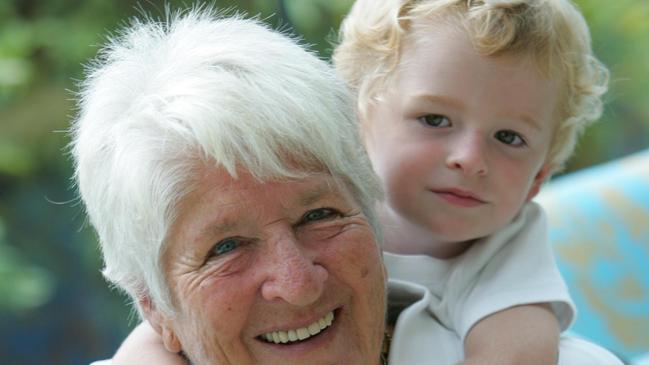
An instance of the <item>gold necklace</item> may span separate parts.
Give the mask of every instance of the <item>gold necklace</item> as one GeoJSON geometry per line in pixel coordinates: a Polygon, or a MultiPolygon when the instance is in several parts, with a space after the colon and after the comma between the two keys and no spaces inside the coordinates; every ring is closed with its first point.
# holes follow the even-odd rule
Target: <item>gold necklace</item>
{"type": "Polygon", "coordinates": [[[387,330],[386,330],[384,334],[384,338],[382,346],[381,357],[381,364],[384,365],[388,365],[388,360],[392,337],[387,330]]]}

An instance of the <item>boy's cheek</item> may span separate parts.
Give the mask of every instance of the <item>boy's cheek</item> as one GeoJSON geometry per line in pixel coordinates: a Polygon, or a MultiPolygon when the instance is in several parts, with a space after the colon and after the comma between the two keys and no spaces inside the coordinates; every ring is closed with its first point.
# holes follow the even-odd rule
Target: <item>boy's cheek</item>
{"type": "Polygon", "coordinates": [[[535,176],[530,189],[527,196],[526,201],[533,199],[539,192],[543,184],[549,176],[552,169],[549,164],[545,164],[541,169],[535,176]]]}

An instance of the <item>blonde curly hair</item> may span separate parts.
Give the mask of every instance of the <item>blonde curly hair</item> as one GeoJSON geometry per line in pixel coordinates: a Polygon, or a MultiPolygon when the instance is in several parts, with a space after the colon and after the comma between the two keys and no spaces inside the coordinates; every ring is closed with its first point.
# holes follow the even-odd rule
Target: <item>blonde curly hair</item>
{"type": "Polygon", "coordinates": [[[412,28],[415,20],[439,20],[455,22],[467,32],[477,52],[484,56],[498,56],[504,54],[513,54],[529,56],[545,76],[561,81],[559,118],[547,159],[552,172],[559,171],[573,152],[579,135],[587,126],[600,117],[602,110],[602,96],[607,90],[608,70],[592,53],[590,32],[582,15],[571,0],[357,0],[341,26],[338,45],[334,51],[333,60],[338,71],[346,81],[357,97],[357,107],[362,120],[366,119],[367,107],[396,76],[405,39],[419,31],[412,28]]]}

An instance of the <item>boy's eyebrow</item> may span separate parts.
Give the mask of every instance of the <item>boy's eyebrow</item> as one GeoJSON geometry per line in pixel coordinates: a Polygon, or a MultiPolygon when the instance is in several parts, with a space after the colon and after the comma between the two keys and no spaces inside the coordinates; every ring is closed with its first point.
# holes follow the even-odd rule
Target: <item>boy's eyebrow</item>
{"type": "Polygon", "coordinates": [[[435,95],[423,92],[422,93],[418,93],[414,95],[414,99],[423,99],[429,102],[433,103],[446,105],[455,108],[460,109],[464,109],[464,104],[461,99],[456,99],[451,97],[440,95],[435,95]]]}
{"type": "MultiPolygon", "coordinates": [[[[463,109],[465,105],[462,100],[446,96],[440,95],[435,95],[424,92],[413,94],[414,99],[422,99],[428,102],[437,104],[441,104],[452,107],[458,109],[463,109]]],[[[532,128],[538,131],[542,131],[541,125],[537,120],[525,113],[519,114],[514,114],[510,116],[516,120],[519,120],[530,126],[532,128]]]]}
{"type": "Polygon", "coordinates": [[[529,126],[537,131],[542,131],[541,125],[537,122],[537,120],[526,114],[519,114],[517,115],[513,115],[514,119],[520,120],[529,126]]]}

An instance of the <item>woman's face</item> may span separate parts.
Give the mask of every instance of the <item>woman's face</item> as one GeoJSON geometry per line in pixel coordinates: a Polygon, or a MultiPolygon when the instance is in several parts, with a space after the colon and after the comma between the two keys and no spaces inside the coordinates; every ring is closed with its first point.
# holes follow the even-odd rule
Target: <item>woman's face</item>
{"type": "Polygon", "coordinates": [[[244,172],[235,180],[223,170],[213,169],[205,173],[197,188],[182,201],[178,217],[170,231],[168,247],[163,256],[162,263],[173,297],[176,314],[170,318],[154,311],[148,317],[162,331],[166,347],[172,351],[183,350],[195,364],[365,364],[374,365],[378,363],[384,328],[385,294],[385,273],[373,232],[359,206],[346,189],[336,184],[330,176],[324,174],[304,179],[261,182],[244,172]]]}

